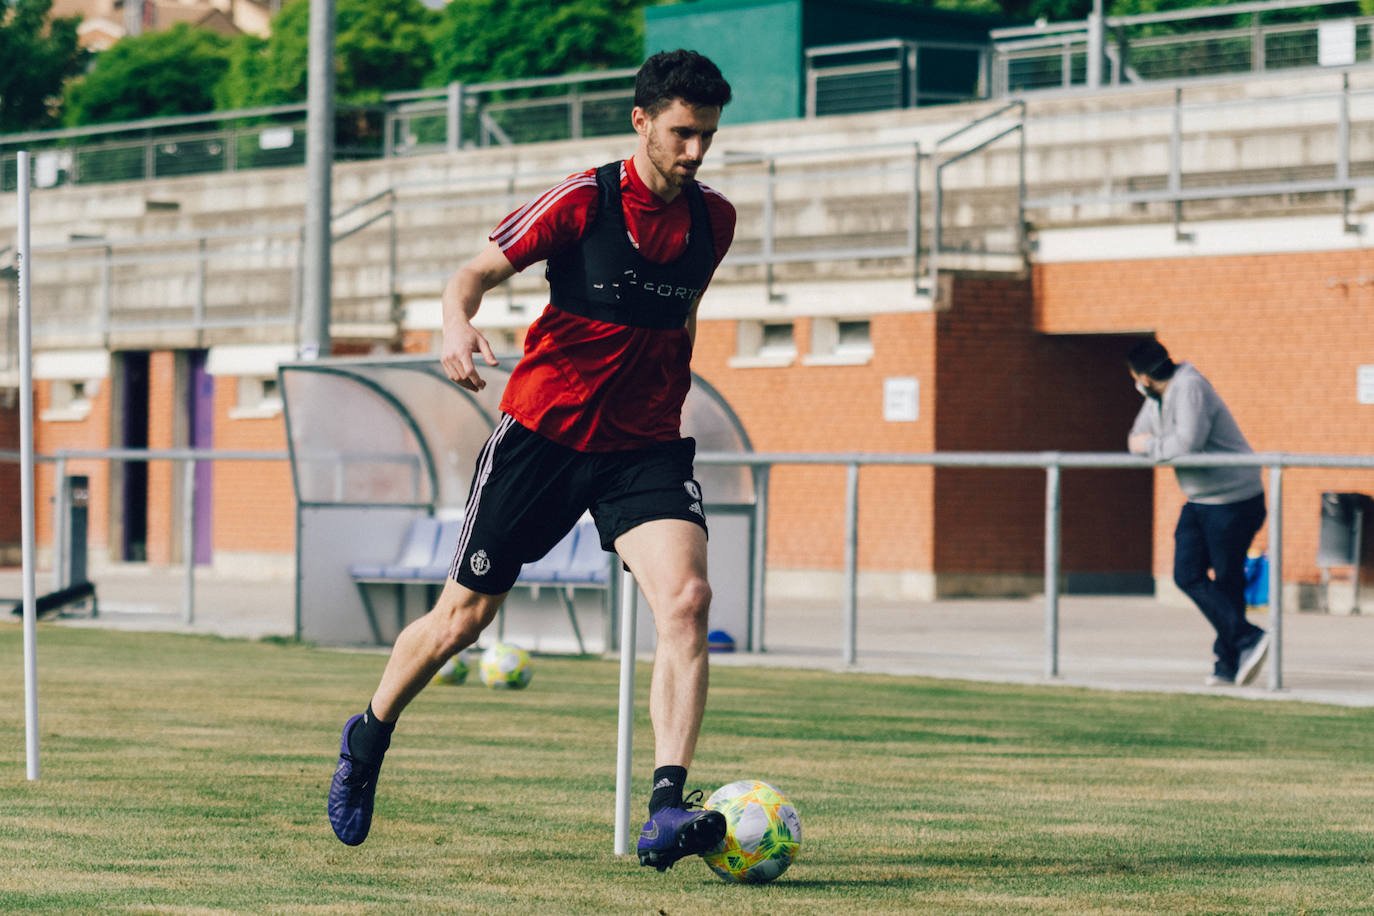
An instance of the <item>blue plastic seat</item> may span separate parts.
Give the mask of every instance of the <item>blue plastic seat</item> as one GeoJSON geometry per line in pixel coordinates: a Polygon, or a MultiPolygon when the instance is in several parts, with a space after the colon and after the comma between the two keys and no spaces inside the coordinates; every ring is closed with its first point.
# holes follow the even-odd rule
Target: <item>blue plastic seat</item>
{"type": "Polygon", "coordinates": [[[609,565],[607,552],[602,549],[598,531],[593,523],[587,522],[578,525],[574,530],[577,535],[576,544],[568,562],[554,572],[558,583],[605,586],[609,578],[609,565]]]}
{"type": "Polygon", "coordinates": [[[430,581],[442,581],[447,579],[452,560],[463,526],[463,519],[444,520],[439,529],[431,557],[415,571],[415,578],[430,581]]]}
{"type": "Polygon", "coordinates": [[[355,579],[380,580],[400,578],[414,578],[414,570],[430,562],[434,554],[436,540],[441,524],[436,518],[427,516],[415,519],[412,523],[394,560],[389,563],[376,563],[356,564],[350,567],[350,575],[355,579]]]}
{"type": "Polygon", "coordinates": [[[570,563],[573,557],[580,526],[574,526],[544,557],[523,565],[517,582],[525,585],[540,584],[551,584],[559,581],[558,573],[570,563]]]}

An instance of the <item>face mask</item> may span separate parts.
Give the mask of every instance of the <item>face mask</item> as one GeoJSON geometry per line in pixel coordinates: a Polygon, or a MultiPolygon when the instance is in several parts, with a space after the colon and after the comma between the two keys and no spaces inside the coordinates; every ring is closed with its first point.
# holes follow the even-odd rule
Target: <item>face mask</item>
{"type": "Polygon", "coordinates": [[[1150,391],[1138,380],[1134,382],[1134,386],[1141,396],[1146,397],[1150,396],[1150,391]]]}

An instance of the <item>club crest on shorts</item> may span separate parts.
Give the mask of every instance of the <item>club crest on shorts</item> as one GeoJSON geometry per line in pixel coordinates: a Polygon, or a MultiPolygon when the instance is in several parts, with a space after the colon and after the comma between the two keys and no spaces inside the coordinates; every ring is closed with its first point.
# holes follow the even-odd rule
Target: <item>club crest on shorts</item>
{"type": "Polygon", "coordinates": [[[684,482],[684,486],[690,498],[695,501],[700,501],[702,497],[700,488],[696,481],[690,479],[684,482]]]}
{"type": "Polygon", "coordinates": [[[475,575],[482,576],[486,574],[491,568],[491,562],[485,550],[478,550],[476,553],[472,554],[469,560],[470,567],[475,575]]]}

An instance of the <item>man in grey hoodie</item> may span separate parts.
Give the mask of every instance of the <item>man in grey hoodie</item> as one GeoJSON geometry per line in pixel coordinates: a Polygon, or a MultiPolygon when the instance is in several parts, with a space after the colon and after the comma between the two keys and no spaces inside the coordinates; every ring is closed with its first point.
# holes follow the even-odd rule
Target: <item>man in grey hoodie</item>
{"type": "MultiPolygon", "coordinates": [[[[1245,564],[1248,548],[1267,516],[1260,467],[1231,467],[1175,468],[1177,480],[1187,499],[1175,531],[1174,581],[1194,602],[1216,631],[1214,671],[1205,681],[1210,687],[1249,683],[1258,673],[1268,651],[1269,634],[1246,619],[1245,564]]],[[[1192,454],[1254,453],[1226,405],[1207,380],[1189,363],[1174,364],[1163,344],[1151,339],[1135,346],[1126,357],[1130,372],[1145,399],[1128,436],[1128,451],[1161,462],[1192,454]]]]}

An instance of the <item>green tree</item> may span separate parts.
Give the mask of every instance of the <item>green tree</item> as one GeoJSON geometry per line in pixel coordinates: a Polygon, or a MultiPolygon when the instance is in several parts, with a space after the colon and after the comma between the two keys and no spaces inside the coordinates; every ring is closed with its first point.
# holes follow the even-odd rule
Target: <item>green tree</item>
{"type": "MultiPolygon", "coordinates": [[[[376,102],[384,92],[419,88],[432,67],[429,34],[436,14],[418,0],[338,0],[336,7],[335,72],[336,96],[343,103],[376,102]]],[[[249,36],[240,39],[232,50],[228,72],[215,93],[222,108],[237,108],[305,101],[308,92],[309,0],[291,0],[271,22],[271,36],[264,40],[249,36]]]]}
{"type": "Polygon", "coordinates": [[[426,84],[442,85],[452,81],[479,82],[634,66],[643,60],[643,0],[452,0],[443,9],[433,35],[434,67],[426,84]]]}
{"type": "Polygon", "coordinates": [[[88,54],[78,46],[77,35],[78,18],[56,18],[45,24],[53,0],[0,0],[0,134],[46,128],[59,124],[59,107],[64,83],[84,70],[88,54]]]}
{"type": "Polygon", "coordinates": [[[179,23],[170,29],[122,39],[96,57],[91,73],[68,87],[66,121],[73,126],[206,112],[214,109],[213,89],[228,67],[229,39],[214,32],[179,23]]]}

